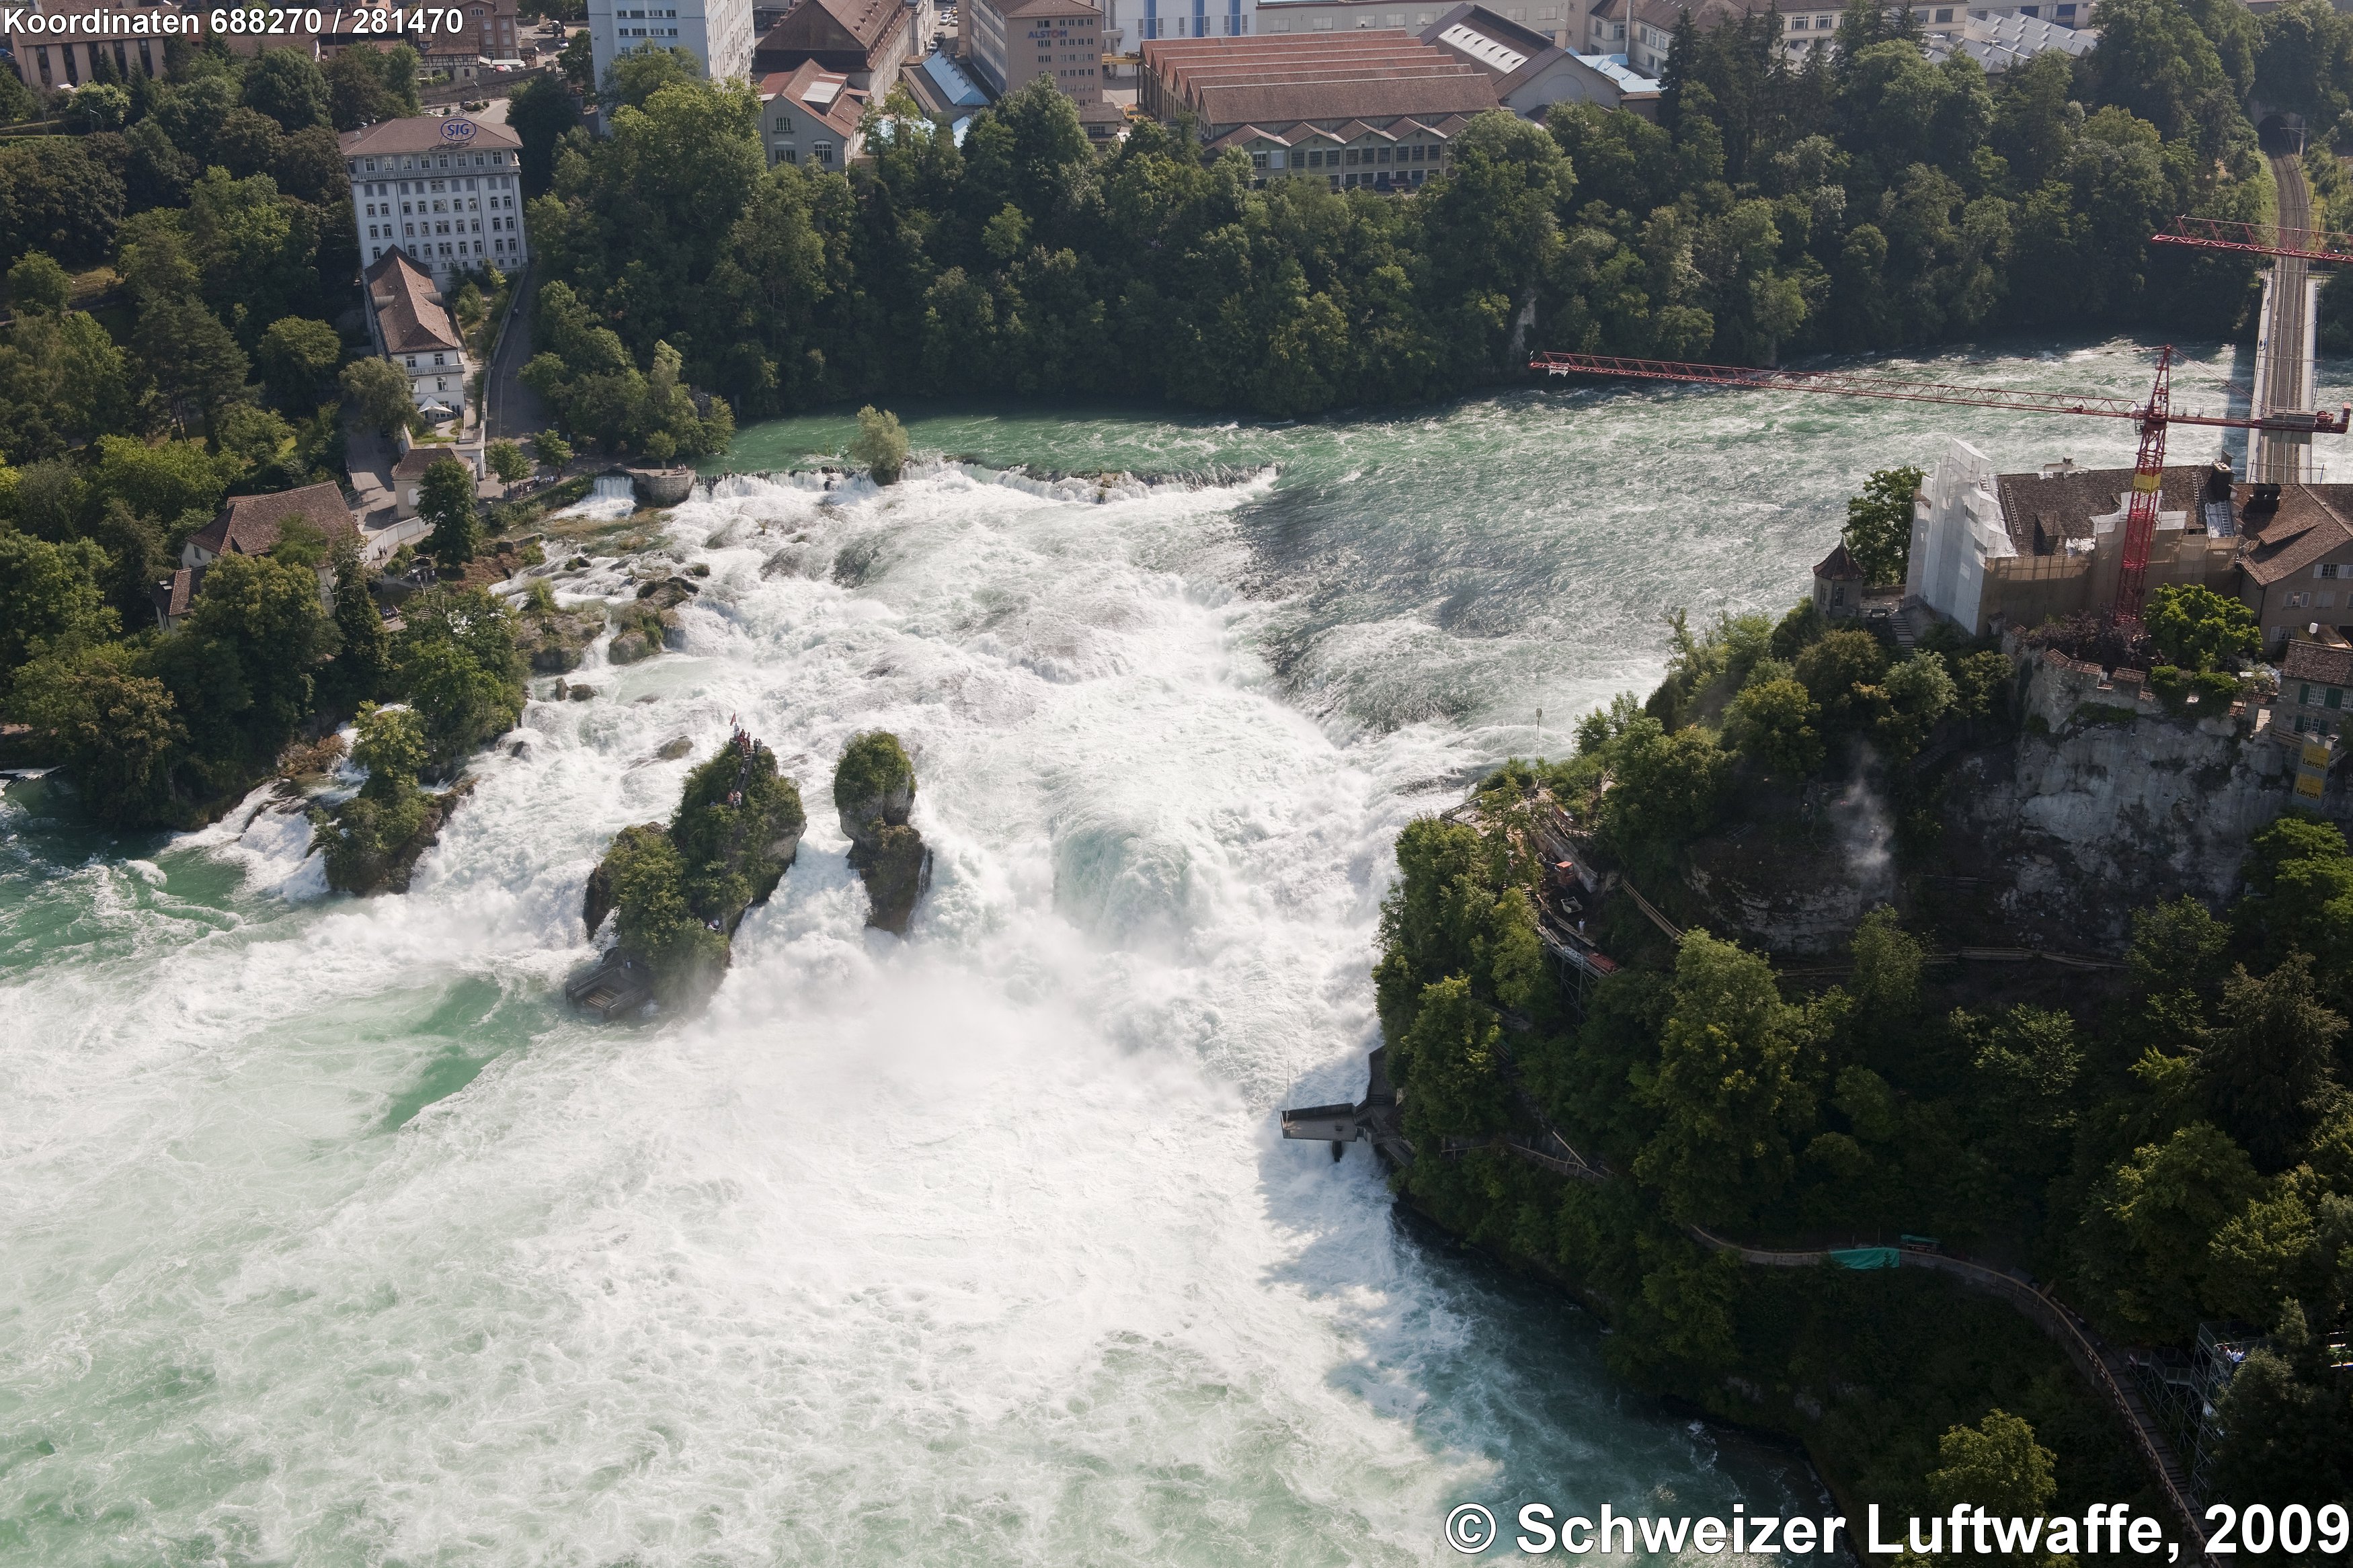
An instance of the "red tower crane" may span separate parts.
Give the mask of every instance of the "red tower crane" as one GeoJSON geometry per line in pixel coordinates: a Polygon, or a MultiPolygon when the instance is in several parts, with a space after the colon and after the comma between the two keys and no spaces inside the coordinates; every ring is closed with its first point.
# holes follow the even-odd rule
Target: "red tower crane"
{"type": "Polygon", "coordinates": [[[1733,367],[1562,353],[1538,353],[1529,368],[1558,377],[1573,374],[1662,380],[1737,388],[1823,393],[1894,400],[2128,419],[2139,425],[2140,442],[2128,511],[2114,616],[2118,622],[2139,620],[2145,592],[2145,575],[2157,520],[2167,430],[2170,425],[2343,435],[2353,423],[2353,404],[2333,416],[2324,412],[2241,417],[2187,414],[2172,409],[2169,395],[2170,345],[2161,352],[2151,394],[2144,404],[2109,396],[1956,385],[1865,374],[1733,367]]]}

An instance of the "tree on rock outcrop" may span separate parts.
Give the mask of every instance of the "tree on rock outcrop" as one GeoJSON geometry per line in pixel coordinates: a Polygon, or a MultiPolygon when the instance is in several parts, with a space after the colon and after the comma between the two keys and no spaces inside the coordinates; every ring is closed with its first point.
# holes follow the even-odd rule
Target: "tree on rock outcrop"
{"type": "Polygon", "coordinates": [[[723,750],[689,773],[679,807],[668,827],[649,822],[620,832],[586,884],[582,915],[592,939],[608,913],[615,914],[616,952],[647,966],[656,997],[668,1005],[695,1006],[714,992],[729,961],[732,934],[747,909],[770,898],[795,858],[807,819],[797,787],[778,772],[773,752],[738,729],[723,750]]]}
{"type": "Polygon", "coordinates": [[[727,748],[690,773],[670,832],[687,868],[687,895],[692,910],[731,934],[748,907],[766,901],[793,862],[807,820],[797,785],[778,773],[774,752],[738,730],[727,748]]]}
{"type": "Polygon", "coordinates": [[[849,861],[860,873],[871,896],[870,925],[903,935],[918,899],[929,882],[931,858],[919,832],[907,825],[916,787],[911,761],[897,736],[878,730],[853,737],[838,765],[834,781],[834,797],[843,832],[853,841],[849,861]]]}
{"type": "Polygon", "coordinates": [[[359,710],[352,760],[368,771],[360,793],[331,812],[314,812],[312,848],[323,852],[328,883],[334,890],[367,894],[383,889],[406,892],[414,863],[437,837],[450,797],[437,801],[418,788],[417,778],[429,755],[424,727],[415,709],[381,709],[369,702],[359,710]]]}
{"type": "Polygon", "coordinates": [[[852,459],[866,466],[876,484],[886,486],[896,482],[909,455],[910,442],[894,414],[870,406],[861,407],[857,416],[859,428],[849,447],[852,459]]]}

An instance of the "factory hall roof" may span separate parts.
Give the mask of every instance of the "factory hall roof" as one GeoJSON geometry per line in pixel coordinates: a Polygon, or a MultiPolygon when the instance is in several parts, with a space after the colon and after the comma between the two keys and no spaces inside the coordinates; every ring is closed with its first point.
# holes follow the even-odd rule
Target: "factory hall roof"
{"type": "Polygon", "coordinates": [[[1498,108],[1493,77],[1453,50],[1426,44],[1401,30],[1372,29],[1345,34],[1269,35],[1226,38],[1150,40],[1143,45],[1143,66],[1165,82],[1168,97],[1189,110],[1215,134],[1240,125],[1281,126],[1304,121],[1388,121],[1407,116],[1428,121],[1498,108]]]}

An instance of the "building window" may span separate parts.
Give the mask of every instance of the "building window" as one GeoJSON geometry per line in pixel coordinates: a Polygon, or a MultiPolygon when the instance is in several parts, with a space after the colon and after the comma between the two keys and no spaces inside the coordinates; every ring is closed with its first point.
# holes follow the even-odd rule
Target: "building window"
{"type": "Polygon", "coordinates": [[[2324,563],[2316,568],[2316,576],[2324,579],[2334,579],[2339,575],[2339,566],[2333,563],[2324,563]]]}
{"type": "Polygon", "coordinates": [[[829,164],[832,161],[834,147],[831,142],[820,141],[813,143],[812,153],[814,161],[821,165],[829,164]]]}
{"type": "Polygon", "coordinates": [[[1266,152],[1251,152],[1250,156],[1251,163],[1255,169],[1263,170],[1269,166],[1269,157],[1266,152]]]}

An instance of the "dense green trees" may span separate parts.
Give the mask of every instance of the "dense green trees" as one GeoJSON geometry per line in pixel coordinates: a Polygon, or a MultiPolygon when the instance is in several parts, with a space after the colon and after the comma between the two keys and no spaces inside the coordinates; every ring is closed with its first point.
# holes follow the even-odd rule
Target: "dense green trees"
{"type": "Polygon", "coordinates": [[[427,467],[419,487],[418,513],[434,526],[424,546],[444,568],[460,568],[480,552],[481,527],[476,505],[476,481],[470,464],[453,456],[438,458],[427,467]]]}
{"type": "MultiPolygon", "coordinates": [[[[2226,331],[2249,308],[2252,270],[2242,262],[2152,251],[2145,237],[2177,211],[2258,219],[2271,210],[2271,183],[2240,105],[2294,26],[2343,31],[2312,5],[2284,24],[2209,3],[2134,0],[2093,58],[2042,57],[1995,84],[1966,58],[1931,67],[1913,42],[1859,15],[1841,31],[1839,56],[1791,68],[1774,47],[1777,14],[1677,37],[1663,125],[1587,106],[1559,106],[1544,129],[1501,114],[1464,128],[1442,176],[1399,198],[1256,176],[1239,153],[1210,159],[1187,137],[1145,126],[1099,157],[1060,94],[1028,88],[976,119],[960,148],[899,98],[871,163],[843,174],[763,164],[747,99],[691,79],[660,51],[625,58],[605,87],[616,108],[610,142],[566,137],[532,219],[541,256],[589,321],[620,334],[599,375],[674,349],[684,378],[754,414],[891,392],[974,390],[1141,394],[1291,416],[1353,403],[1428,397],[1500,375],[1545,347],[1765,362],[1782,354],[1949,341],[2009,325],[2166,321],[2169,331],[2226,331]]],[[[574,429],[626,441],[614,425],[565,414],[574,429]]]]}
{"type": "Polygon", "coordinates": [[[1658,1114],[1658,1127],[1632,1164],[1636,1176],[1659,1191],[1668,1214],[1677,1220],[1710,1222],[1743,1216],[1778,1194],[1795,1172],[1795,1141],[1811,1129],[1820,1075],[1817,1019],[1781,999],[1765,960],[1695,930],[1678,947],[1672,997],[1654,1068],[1639,1069],[1631,1080],[1635,1097],[1658,1114]]]}
{"type": "Polygon", "coordinates": [[[1905,581],[1913,521],[1913,498],[1926,475],[1917,468],[1905,467],[1872,473],[1862,492],[1848,501],[1848,519],[1841,538],[1871,587],[1896,586],[1905,581]]]}
{"type": "Polygon", "coordinates": [[[394,682],[421,711],[430,767],[446,771],[467,752],[513,726],[524,701],[525,667],[516,651],[512,617],[480,587],[439,585],[411,596],[402,607],[403,628],[392,644],[394,682]]]}

